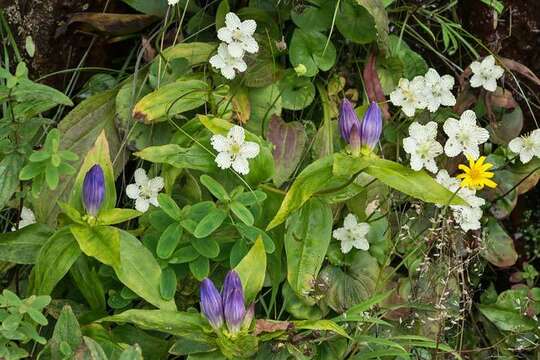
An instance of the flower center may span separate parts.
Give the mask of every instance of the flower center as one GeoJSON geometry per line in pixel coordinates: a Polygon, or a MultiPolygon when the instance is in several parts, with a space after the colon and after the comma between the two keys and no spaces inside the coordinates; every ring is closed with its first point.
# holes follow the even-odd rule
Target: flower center
{"type": "Polygon", "coordinates": [[[150,199],[152,196],[152,192],[148,185],[141,185],[140,188],[140,197],[142,197],[146,199],[150,199]]]}
{"type": "Polygon", "coordinates": [[[241,149],[241,145],[237,143],[233,143],[230,148],[230,153],[236,156],[240,153],[241,149]]]}
{"type": "Polygon", "coordinates": [[[458,135],[457,138],[461,145],[465,145],[469,143],[470,143],[470,136],[467,132],[462,130],[458,135]]]}
{"type": "Polygon", "coordinates": [[[240,41],[242,39],[243,35],[243,33],[238,29],[236,30],[234,30],[232,34],[232,38],[235,40],[240,41]]]}

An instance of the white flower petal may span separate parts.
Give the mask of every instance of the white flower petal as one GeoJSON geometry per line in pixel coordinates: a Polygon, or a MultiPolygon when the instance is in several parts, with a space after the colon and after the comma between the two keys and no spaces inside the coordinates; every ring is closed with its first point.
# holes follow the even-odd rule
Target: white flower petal
{"type": "Polygon", "coordinates": [[[249,37],[245,39],[243,43],[243,47],[246,52],[251,53],[251,54],[256,53],[259,51],[259,47],[258,44],[254,38],[249,37]]]}
{"type": "Polygon", "coordinates": [[[164,179],[161,177],[156,177],[150,180],[149,179],[148,186],[149,188],[152,192],[157,193],[161,191],[163,189],[164,185],[164,179]]]}
{"type": "Polygon", "coordinates": [[[493,92],[496,90],[497,86],[496,79],[492,78],[484,82],[483,85],[484,89],[488,91],[493,92]]]}
{"type": "Polygon", "coordinates": [[[416,171],[417,171],[421,170],[424,164],[423,160],[418,156],[416,154],[412,154],[414,155],[411,155],[410,164],[411,168],[416,171]]]}
{"type": "Polygon", "coordinates": [[[134,177],[136,184],[141,185],[146,185],[148,181],[148,178],[146,172],[143,168],[137,168],[134,173],[134,177]]]}
{"type": "Polygon", "coordinates": [[[244,60],[240,59],[235,63],[234,67],[240,72],[245,72],[247,69],[247,65],[244,60]]]}
{"type": "Polygon", "coordinates": [[[443,125],[443,130],[446,134],[447,136],[451,137],[455,137],[458,133],[460,128],[458,120],[457,120],[453,118],[448,118],[443,125]]]}
{"type": "Polygon", "coordinates": [[[358,249],[366,251],[369,250],[369,245],[368,241],[364,238],[360,238],[362,239],[356,239],[352,244],[352,246],[358,249]]]}
{"type": "Polygon", "coordinates": [[[462,152],[462,148],[460,144],[453,139],[449,139],[445,144],[444,149],[445,154],[450,157],[454,157],[458,155],[462,152]]]}
{"type": "Polygon", "coordinates": [[[239,156],[238,156],[233,160],[232,164],[232,168],[237,172],[242,175],[247,175],[249,172],[249,164],[248,160],[243,157],[239,156]]]}
{"type": "Polygon", "coordinates": [[[241,23],[239,27],[241,32],[246,35],[251,36],[255,33],[257,26],[257,25],[255,21],[250,19],[251,20],[246,20],[241,23]]]}
{"type": "Polygon", "coordinates": [[[235,78],[236,74],[233,67],[231,66],[223,66],[225,67],[221,68],[221,73],[226,79],[231,80],[235,78]]]}
{"type": "Polygon", "coordinates": [[[346,254],[350,252],[353,247],[353,241],[341,241],[341,250],[343,254],[346,254]]]}
{"type": "Polygon", "coordinates": [[[225,27],[223,27],[218,30],[217,35],[218,39],[227,43],[231,43],[233,40],[232,36],[232,32],[229,28],[225,27]]]}
{"type": "Polygon", "coordinates": [[[343,224],[343,225],[345,229],[351,229],[355,227],[358,223],[357,219],[355,215],[351,213],[349,213],[345,218],[343,224]]]}
{"type": "Polygon", "coordinates": [[[125,191],[127,196],[132,199],[136,199],[139,198],[140,194],[140,187],[136,184],[130,184],[126,187],[125,191]]]}
{"type": "Polygon", "coordinates": [[[222,169],[227,169],[231,167],[232,163],[232,159],[231,155],[227,152],[221,152],[216,156],[215,161],[218,167],[222,169]]]}
{"type": "Polygon", "coordinates": [[[335,229],[332,234],[334,238],[340,241],[345,241],[349,238],[348,237],[349,232],[344,228],[337,228],[339,229],[335,229]]]}
{"type": "Polygon", "coordinates": [[[229,130],[229,131],[227,135],[228,138],[233,141],[237,144],[243,144],[245,139],[245,133],[243,128],[239,126],[235,125],[229,130]]]}
{"type": "Polygon", "coordinates": [[[244,52],[244,50],[241,44],[241,43],[234,41],[228,45],[228,51],[230,55],[231,56],[235,58],[240,58],[243,56],[244,52]]]}
{"type": "Polygon", "coordinates": [[[469,82],[471,86],[471,87],[476,88],[481,87],[483,86],[483,82],[480,76],[476,74],[475,74],[470,78],[469,82]]]}
{"type": "Polygon", "coordinates": [[[230,12],[228,13],[227,13],[225,17],[225,21],[226,27],[230,29],[230,30],[234,30],[240,27],[241,26],[241,22],[240,18],[234,13],[230,12]]]}
{"type": "Polygon", "coordinates": [[[213,135],[211,138],[211,144],[214,149],[218,152],[222,152],[229,151],[230,149],[230,143],[227,137],[217,134],[219,135],[213,135]]]}
{"type": "Polygon", "coordinates": [[[149,209],[149,201],[146,199],[140,197],[136,199],[135,206],[136,211],[145,212],[149,209]]]}
{"type": "Polygon", "coordinates": [[[248,141],[243,144],[240,151],[240,156],[242,156],[246,158],[246,159],[250,159],[254,158],[259,154],[260,148],[258,144],[254,142],[250,142],[248,141]]]}

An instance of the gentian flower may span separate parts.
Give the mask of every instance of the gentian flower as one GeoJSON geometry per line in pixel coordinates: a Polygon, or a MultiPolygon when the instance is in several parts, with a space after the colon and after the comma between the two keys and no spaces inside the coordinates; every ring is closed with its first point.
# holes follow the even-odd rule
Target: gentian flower
{"type": "Polygon", "coordinates": [[[244,293],[240,278],[234,270],[231,270],[226,276],[221,294],[217,290],[211,280],[207,278],[202,281],[201,288],[201,311],[215,330],[221,329],[224,321],[225,321],[229,335],[235,336],[242,330],[249,328],[254,316],[254,304],[251,304],[246,311],[244,293]]]}
{"type": "Polygon", "coordinates": [[[209,322],[214,329],[219,329],[223,324],[223,307],[222,298],[220,294],[211,280],[206,278],[202,281],[200,289],[201,310],[203,314],[209,322]]]}
{"type": "Polygon", "coordinates": [[[96,164],[90,168],[90,170],[86,174],[83,183],[82,195],[83,199],[83,203],[86,210],[89,215],[95,217],[99,211],[101,207],[105,197],[105,183],[104,174],[102,169],[100,165],[96,164]]]}
{"type": "Polygon", "coordinates": [[[370,104],[361,123],[351,103],[346,98],[341,103],[339,119],[339,125],[342,138],[348,143],[353,154],[358,154],[361,148],[372,150],[379,140],[382,130],[382,112],[378,105],[374,102],[370,104]]]}

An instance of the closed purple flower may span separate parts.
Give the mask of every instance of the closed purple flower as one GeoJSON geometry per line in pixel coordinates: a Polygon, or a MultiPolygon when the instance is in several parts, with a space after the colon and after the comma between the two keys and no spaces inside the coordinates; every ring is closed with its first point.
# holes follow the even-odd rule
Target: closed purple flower
{"type": "Polygon", "coordinates": [[[224,303],[223,311],[225,319],[228,329],[231,334],[237,334],[240,330],[242,326],[246,312],[244,301],[244,295],[242,289],[234,288],[228,295],[227,299],[224,303]]]}
{"type": "Polygon", "coordinates": [[[346,99],[343,99],[340,106],[339,121],[339,125],[342,138],[348,143],[350,144],[350,140],[351,132],[356,124],[357,130],[360,130],[360,122],[352,104],[346,99]]]}
{"type": "Polygon", "coordinates": [[[222,292],[222,296],[224,304],[227,303],[227,299],[228,299],[233,290],[238,289],[243,293],[243,289],[242,285],[241,280],[237,272],[233,270],[232,270],[227,273],[227,274],[224,280],[223,288],[222,292]]]}
{"type": "Polygon", "coordinates": [[[361,146],[366,147],[373,149],[378,142],[381,135],[382,129],[382,112],[380,108],[376,102],[371,102],[364,116],[361,126],[360,130],[361,138],[361,146]]]}
{"type": "Polygon", "coordinates": [[[220,294],[211,280],[206,277],[202,282],[200,288],[200,302],[201,310],[203,314],[214,329],[219,329],[223,324],[223,305],[222,298],[220,294]]]}
{"type": "Polygon", "coordinates": [[[92,166],[85,176],[83,183],[82,195],[83,199],[84,206],[88,214],[92,216],[96,216],[100,209],[105,198],[105,183],[104,174],[102,169],[100,165],[96,164],[97,165],[92,166]]]}

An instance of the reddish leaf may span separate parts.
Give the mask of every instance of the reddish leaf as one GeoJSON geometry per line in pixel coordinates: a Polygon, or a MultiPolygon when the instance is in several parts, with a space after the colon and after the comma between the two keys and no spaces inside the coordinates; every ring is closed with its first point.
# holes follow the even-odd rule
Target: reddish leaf
{"type": "Polygon", "coordinates": [[[369,101],[376,101],[381,108],[383,115],[384,119],[389,119],[391,116],[388,109],[388,105],[385,98],[381,83],[376,70],[376,58],[374,50],[369,56],[368,60],[363,72],[363,76],[367,94],[369,101]]]}

